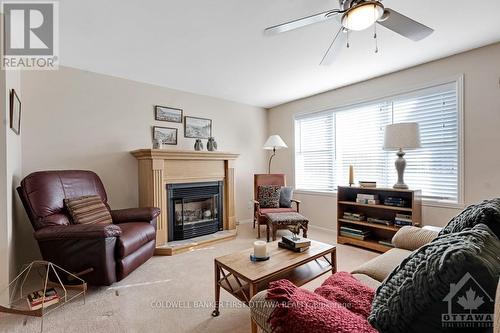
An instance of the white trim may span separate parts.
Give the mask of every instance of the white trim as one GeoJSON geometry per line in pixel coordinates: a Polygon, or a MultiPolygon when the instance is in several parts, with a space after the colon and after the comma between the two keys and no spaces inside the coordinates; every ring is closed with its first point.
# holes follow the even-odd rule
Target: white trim
{"type": "MultiPolygon", "coordinates": [[[[422,84],[417,84],[410,87],[396,89],[379,98],[362,98],[346,103],[335,106],[324,107],[315,111],[295,113],[292,117],[293,141],[292,176],[294,186],[296,186],[295,178],[296,176],[295,164],[296,166],[295,155],[295,140],[296,136],[295,129],[295,121],[300,118],[308,115],[342,111],[342,110],[358,106],[380,102],[384,100],[430,88],[441,85],[452,83],[456,83],[457,89],[458,132],[458,179],[457,202],[452,202],[427,199],[422,202],[423,206],[450,208],[460,209],[465,207],[465,191],[464,144],[464,74],[462,73],[442,79],[435,80],[422,84]]],[[[325,192],[299,189],[294,192],[307,195],[336,196],[336,192],[325,192]]]]}
{"type": "Polygon", "coordinates": [[[253,219],[245,219],[241,220],[238,220],[236,224],[236,225],[240,225],[244,224],[253,223],[253,219]]]}
{"type": "Polygon", "coordinates": [[[316,191],[308,190],[296,189],[298,190],[294,190],[294,193],[302,195],[317,196],[338,197],[337,196],[337,192],[335,191],[316,191]]]}

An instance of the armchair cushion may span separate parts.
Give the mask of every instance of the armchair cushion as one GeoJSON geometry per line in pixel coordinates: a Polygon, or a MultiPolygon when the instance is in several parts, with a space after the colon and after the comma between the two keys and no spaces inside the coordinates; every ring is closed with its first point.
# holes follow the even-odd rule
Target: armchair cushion
{"type": "Polygon", "coordinates": [[[108,209],[104,204],[99,196],[95,195],[90,196],[85,196],[77,198],[69,199],[64,199],[64,203],[75,224],[112,224],[112,219],[108,209]]]}
{"type": "Polygon", "coordinates": [[[267,214],[268,213],[278,213],[291,212],[295,212],[297,211],[293,208],[263,208],[261,209],[260,210],[260,214],[263,215],[267,214]]]}
{"type": "Polygon", "coordinates": [[[155,207],[144,207],[142,208],[136,208],[115,210],[111,210],[111,215],[113,222],[118,224],[128,222],[149,222],[156,218],[160,213],[160,209],[155,207]]]}
{"type": "Polygon", "coordinates": [[[113,237],[119,237],[122,233],[121,229],[116,225],[90,224],[79,224],[81,225],[58,226],[47,227],[40,229],[34,233],[34,236],[37,241],[46,241],[68,239],[93,239],[113,237]]]}
{"type": "Polygon", "coordinates": [[[257,199],[259,202],[261,208],[279,208],[281,186],[277,185],[259,185],[258,188],[258,192],[257,199]]]}
{"type": "Polygon", "coordinates": [[[280,192],[280,196],[279,203],[280,207],[289,208],[291,208],[292,204],[293,188],[289,186],[282,186],[280,192]]]}
{"type": "Polygon", "coordinates": [[[117,240],[117,253],[119,258],[124,258],[133,253],[149,242],[156,239],[156,231],[154,227],[150,224],[146,224],[142,222],[130,222],[116,225],[121,231],[121,236],[117,240]]]}

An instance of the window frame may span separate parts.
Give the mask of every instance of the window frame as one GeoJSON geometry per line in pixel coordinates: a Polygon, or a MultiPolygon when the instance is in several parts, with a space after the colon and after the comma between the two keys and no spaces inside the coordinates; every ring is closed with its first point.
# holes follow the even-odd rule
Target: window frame
{"type": "MultiPolygon", "coordinates": [[[[422,90],[445,84],[456,84],[458,120],[458,149],[457,153],[458,163],[458,168],[457,201],[422,198],[422,205],[433,207],[461,209],[465,207],[464,200],[464,74],[459,74],[448,78],[432,81],[410,87],[393,90],[381,97],[354,100],[340,105],[333,105],[309,112],[301,112],[295,113],[291,120],[293,132],[293,153],[292,170],[293,184],[296,185],[296,178],[295,133],[295,121],[299,118],[309,115],[328,112],[338,112],[368,104],[380,103],[389,99],[393,99],[422,90]]],[[[337,197],[337,190],[329,191],[318,191],[302,189],[296,189],[295,193],[306,195],[316,195],[333,197],[337,197]]]]}

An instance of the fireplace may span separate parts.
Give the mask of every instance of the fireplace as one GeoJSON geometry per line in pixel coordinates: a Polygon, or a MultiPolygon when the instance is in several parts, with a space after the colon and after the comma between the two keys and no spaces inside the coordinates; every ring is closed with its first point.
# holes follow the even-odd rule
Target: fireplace
{"type": "Polygon", "coordinates": [[[168,241],[182,240],[213,233],[223,229],[223,181],[216,181],[214,182],[171,184],[167,184],[168,228],[168,241]]]}

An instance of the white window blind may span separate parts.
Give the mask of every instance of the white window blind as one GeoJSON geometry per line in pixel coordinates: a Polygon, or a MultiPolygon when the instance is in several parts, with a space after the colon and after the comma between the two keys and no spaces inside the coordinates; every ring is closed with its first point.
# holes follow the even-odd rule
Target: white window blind
{"type": "Polygon", "coordinates": [[[363,180],[376,181],[379,186],[392,186],[396,181],[396,172],[394,167],[395,153],[382,150],[384,130],[386,124],[404,122],[418,122],[420,127],[422,148],[406,152],[407,168],[405,172],[405,181],[411,188],[421,189],[424,198],[457,202],[459,198],[459,168],[459,116],[457,98],[457,83],[453,82],[378,101],[315,114],[304,115],[296,118],[295,126],[296,132],[295,144],[296,178],[296,188],[317,191],[333,191],[339,185],[346,185],[348,181],[348,165],[354,165],[356,181],[363,180]]]}

